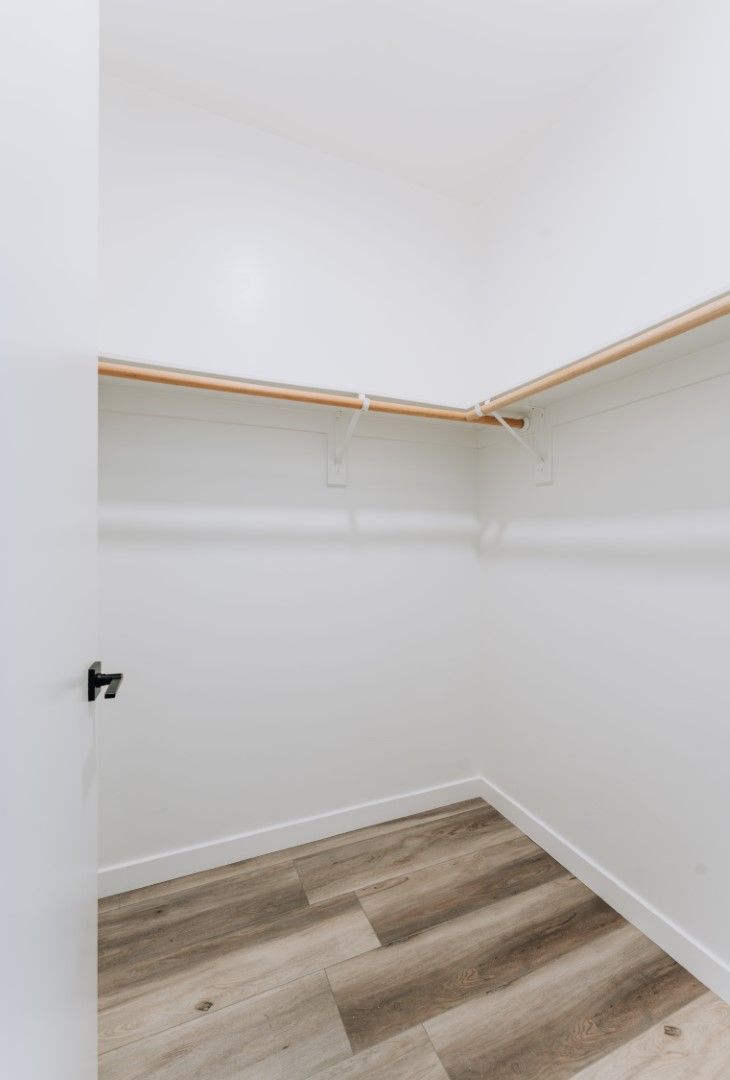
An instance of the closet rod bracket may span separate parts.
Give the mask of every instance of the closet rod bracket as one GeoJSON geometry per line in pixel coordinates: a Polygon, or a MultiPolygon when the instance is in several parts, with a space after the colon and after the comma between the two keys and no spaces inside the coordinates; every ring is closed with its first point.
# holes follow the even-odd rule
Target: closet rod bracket
{"type": "Polygon", "coordinates": [[[495,410],[491,413],[508,433],[528,452],[535,462],[535,485],[544,485],[552,483],[552,441],[550,428],[546,418],[545,409],[533,407],[522,431],[518,431],[507,424],[501,414],[495,410]],[[527,433],[526,437],[523,432],[527,433]]]}
{"type": "Polygon", "coordinates": [[[349,446],[360,418],[369,409],[370,401],[364,394],[359,394],[361,405],[360,409],[354,411],[349,415],[342,410],[338,410],[328,433],[328,471],[327,480],[328,486],[346,486],[348,470],[348,454],[349,446]]]}

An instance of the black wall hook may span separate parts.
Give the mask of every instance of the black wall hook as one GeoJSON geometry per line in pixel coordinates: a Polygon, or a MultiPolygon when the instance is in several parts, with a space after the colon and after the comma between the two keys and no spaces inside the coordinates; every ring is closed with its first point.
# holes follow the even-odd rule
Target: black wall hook
{"type": "Polygon", "coordinates": [[[123,673],[105,674],[101,672],[101,661],[96,661],[88,668],[88,702],[94,702],[103,687],[107,687],[105,698],[115,698],[123,678],[123,673]]]}

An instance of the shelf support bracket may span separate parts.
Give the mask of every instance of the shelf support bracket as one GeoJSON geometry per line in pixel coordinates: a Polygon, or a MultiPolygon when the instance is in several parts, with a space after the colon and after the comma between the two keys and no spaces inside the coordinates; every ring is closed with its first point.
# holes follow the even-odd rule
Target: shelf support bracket
{"type": "Polygon", "coordinates": [[[520,432],[507,424],[499,412],[492,410],[491,413],[508,433],[528,452],[535,462],[535,482],[538,486],[552,483],[552,445],[551,432],[545,416],[545,409],[535,408],[530,411],[529,419],[526,419],[523,431],[530,431],[527,439],[520,432]]]}
{"type": "Polygon", "coordinates": [[[350,443],[362,414],[368,411],[370,404],[370,399],[363,394],[358,394],[361,404],[360,409],[356,410],[348,417],[343,410],[338,410],[331,428],[328,434],[328,473],[327,480],[328,486],[346,486],[348,477],[348,452],[350,443]]]}

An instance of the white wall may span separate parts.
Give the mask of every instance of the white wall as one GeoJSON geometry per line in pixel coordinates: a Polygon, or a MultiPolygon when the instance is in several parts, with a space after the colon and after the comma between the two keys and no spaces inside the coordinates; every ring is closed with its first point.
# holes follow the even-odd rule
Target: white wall
{"type": "Polygon", "coordinates": [[[509,162],[486,202],[483,221],[486,258],[483,285],[485,352],[483,395],[493,395],[568,362],[730,288],[730,215],[725,210],[730,179],[730,150],[726,135],[730,72],[727,60],[730,8],[723,0],[671,1],[658,5],[656,19],[616,64],[606,71],[518,160],[509,162]]]}
{"type": "Polygon", "coordinates": [[[348,488],[326,487],[326,433],[333,412],[105,380],[101,418],[101,540],[102,650],[126,675],[112,720],[99,733],[102,891],[110,892],[256,853],[475,793],[464,785],[414,798],[411,793],[474,776],[478,602],[474,595],[477,549],[475,432],[440,424],[363,416],[351,446],[348,488]],[[379,809],[259,837],[219,843],[231,837],[379,800],[393,800],[379,809]],[[106,872],[108,868],[147,859],[157,861],[106,872]],[[157,858],[199,844],[198,852],[157,858]]]}
{"type": "Polygon", "coordinates": [[[446,197],[109,78],[103,84],[101,200],[101,351],[151,362],[257,378],[466,406],[477,400],[482,382],[477,351],[478,211],[446,197]]]}
{"type": "MultiPolygon", "coordinates": [[[[725,855],[728,811],[727,617],[730,594],[730,502],[725,474],[729,448],[728,426],[730,346],[716,347],[590,390],[575,386],[574,395],[549,407],[555,429],[553,486],[534,487],[532,463],[516,444],[487,436],[481,462],[483,649],[482,771],[498,804],[714,988],[730,997],[730,876],[725,855]]],[[[483,317],[492,393],[520,383],[729,288],[730,216],[725,211],[730,173],[725,111],[730,87],[726,50],[730,9],[717,0],[659,5],[654,26],[515,163],[509,163],[484,209],[483,317]]]]}
{"type": "Polygon", "coordinates": [[[0,489],[3,498],[0,537],[0,771],[2,978],[0,1009],[0,1074],[25,1080],[91,1080],[96,1074],[96,772],[93,713],[87,704],[86,669],[95,657],[96,325],[98,22],[94,0],[27,0],[2,6],[0,17],[0,127],[3,136],[0,181],[0,489]]]}
{"type": "Polygon", "coordinates": [[[105,79],[102,117],[101,350],[153,363],[464,406],[532,378],[729,288],[730,215],[719,213],[730,179],[730,155],[724,133],[730,77],[724,46],[730,32],[730,8],[720,0],[667,0],[623,54],[529,146],[503,163],[480,209],[110,78],[105,79]]]}
{"type": "Polygon", "coordinates": [[[532,463],[515,443],[494,439],[480,452],[482,645],[481,678],[484,703],[481,725],[483,775],[508,797],[507,813],[521,803],[542,842],[561,835],[566,841],[554,850],[648,931],[724,995],[730,995],[730,868],[727,857],[729,736],[728,615],[730,608],[730,497],[726,471],[730,453],[730,343],[726,342],[615,383],[564,399],[547,410],[554,426],[553,486],[534,486],[532,463]]]}

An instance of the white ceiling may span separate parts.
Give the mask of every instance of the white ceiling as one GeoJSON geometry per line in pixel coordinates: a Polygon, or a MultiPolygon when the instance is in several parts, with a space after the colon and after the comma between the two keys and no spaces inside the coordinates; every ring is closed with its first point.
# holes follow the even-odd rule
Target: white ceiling
{"type": "Polygon", "coordinates": [[[622,47],[638,29],[659,0],[102,0],[102,61],[104,69],[123,78],[306,145],[474,202],[483,197],[493,172],[539,132],[622,47]]]}

